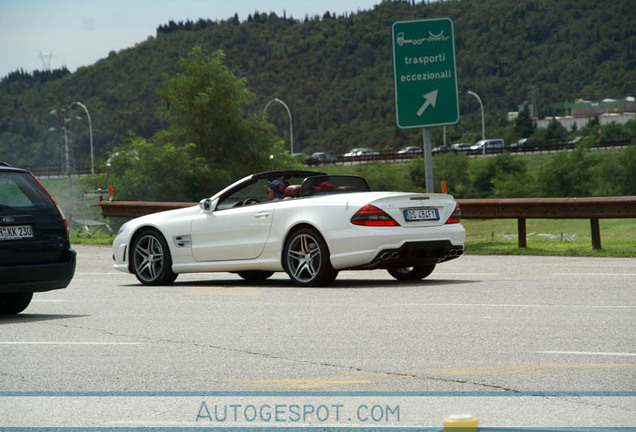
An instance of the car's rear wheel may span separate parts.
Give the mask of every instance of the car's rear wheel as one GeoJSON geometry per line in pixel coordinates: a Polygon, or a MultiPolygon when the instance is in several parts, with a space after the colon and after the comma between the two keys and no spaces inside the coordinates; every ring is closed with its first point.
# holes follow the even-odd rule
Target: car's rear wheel
{"type": "Polygon", "coordinates": [[[435,268],[436,264],[431,264],[427,265],[423,265],[412,267],[401,267],[389,268],[388,271],[395,279],[400,280],[408,281],[419,280],[425,278],[431,274],[435,268]]]}
{"type": "Polygon", "coordinates": [[[132,266],[133,272],[139,281],[145,285],[169,285],[176,279],[177,275],[171,270],[172,262],[168,246],[163,236],[158,232],[154,230],[146,230],[139,235],[135,240],[132,247],[131,256],[132,266]]]}
{"type": "Polygon", "coordinates": [[[17,314],[23,311],[29,305],[33,295],[33,293],[29,292],[27,293],[10,293],[0,294],[0,314],[17,314]]]}
{"type": "Polygon", "coordinates": [[[261,281],[265,280],[272,276],[275,272],[267,271],[242,271],[237,274],[245,280],[250,282],[261,281]]]}
{"type": "Polygon", "coordinates": [[[313,229],[305,228],[297,231],[290,235],[286,243],[284,251],[285,269],[289,276],[297,285],[304,286],[323,286],[333,282],[338,273],[331,265],[329,258],[329,251],[325,241],[319,233],[313,229]]]}

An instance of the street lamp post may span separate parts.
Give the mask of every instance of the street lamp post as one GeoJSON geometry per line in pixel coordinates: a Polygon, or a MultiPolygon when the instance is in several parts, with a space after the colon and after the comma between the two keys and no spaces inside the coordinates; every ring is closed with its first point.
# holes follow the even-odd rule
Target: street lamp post
{"type": "MultiPolygon", "coordinates": [[[[482,140],[485,140],[485,126],[484,113],[484,109],[483,104],[481,99],[476,93],[471,91],[467,91],[467,93],[475,97],[478,101],[480,105],[481,113],[482,138],[482,140]]],[[[486,149],[486,145],[484,142],[483,148],[483,152],[485,155],[486,149]]]]}
{"type": "Polygon", "coordinates": [[[289,119],[290,127],[290,153],[292,154],[294,153],[293,132],[292,115],[290,110],[288,106],[283,101],[278,98],[274,98],[267,103],[264,108],[265,113],[271,103],[276,102],[282,104],[287,111],[289,119]]]}
{"type": "Polygon", "coordinates": [[[66,123],[71,120],[69,119],[64,119],[64,125],[62,128],[64,133],[64,137],[65,147],[64,146],[65,154],[65,168],[66,174],[70,179],[71,170],[70,165],[69,150],[69,146],[67,128],[66,123]]]}
{"type": "MultiPolygon", "coordinates": [[[[62,125],[61,129],[63,130],[64,134],[64,145],[65,167],[65,172],[70,181],[70,170],[71,172],[70,165],[69,151],[68,132],[67,125],[71,120],[71,118],[63,117],[62,120],[62,125]]],[[[49,112],[50,115],[54,116],[58,114],[57,110],[54,109],[49,112]]],[[[48,131],[53,132],[57,130],[55,127],[51,127],[48,131]]],[[[63,107],[61,110],[62,114],[66,111],[63,107]]]]}
{"type": "Polygon", "coordinates": [[[88,119],[89,129],[90,148],[91,164],[91,174],[95,174],[94,167],[94,156],[93,139],[92,124],[91,117],[88,110],[86,106],[80,102],[74,102],[68,107],[73,108],[76,106],[80,106],[84,110],[86,114],[88,119]]]}

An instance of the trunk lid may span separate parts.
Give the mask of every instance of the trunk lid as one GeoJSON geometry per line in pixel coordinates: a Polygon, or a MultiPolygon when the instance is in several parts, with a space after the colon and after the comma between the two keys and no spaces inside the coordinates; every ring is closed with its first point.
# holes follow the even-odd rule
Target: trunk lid
{"type": "Polygon", "coordinates": [[[437,226],[444,225],[455,209],[456,203],[452,196],[444,194],[436,194],[390,193],[385,196],[375,199],[369,203],[385,212],[403,227],[414,227],[437,226]]]}

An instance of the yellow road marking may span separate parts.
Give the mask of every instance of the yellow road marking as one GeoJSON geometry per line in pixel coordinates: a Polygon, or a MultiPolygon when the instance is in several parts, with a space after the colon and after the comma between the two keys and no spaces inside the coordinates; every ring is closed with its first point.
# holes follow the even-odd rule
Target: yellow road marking
{"type": "MultiPolygon", "coordinates": [[[[337,386],[346,386],[354,384],[367,384],[372,382],[372,379],[367,378],[351,377],[346,377],[322,378],[282,378],[278,379],[250,380],[246,382],[251,386],[258,388],[279,388],[281,387],[295,389],[316,389],[337,386]]],[[[237,382],[245,383],[245,381],[235,380],[237,382]]]]}

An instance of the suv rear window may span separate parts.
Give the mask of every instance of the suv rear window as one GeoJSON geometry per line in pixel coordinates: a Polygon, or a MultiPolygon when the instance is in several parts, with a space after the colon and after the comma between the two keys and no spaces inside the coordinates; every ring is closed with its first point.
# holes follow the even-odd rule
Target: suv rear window
{"type": "Polygon", "coordinates": [[[53,204],[46,193],[29,174],[14,172],[4,172],[0,174],[0,212],[5,209],[9,208],[18,209],[32,209],[45,207],[49,207],[53,204]]]}

